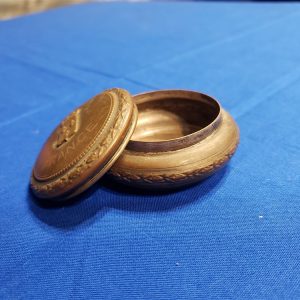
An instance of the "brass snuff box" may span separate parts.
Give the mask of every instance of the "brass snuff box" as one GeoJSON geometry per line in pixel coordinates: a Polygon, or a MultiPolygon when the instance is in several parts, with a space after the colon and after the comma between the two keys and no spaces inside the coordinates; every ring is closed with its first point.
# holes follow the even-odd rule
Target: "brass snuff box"
{"type": "Polygon", "coordinates": [[[126,148],[109,172],[112,177],[123,183],[138,187],[160,189],[181,187],[201,180],[211,175],[228,162],[236,150],[239,140],[239,130],[234,120],[220,105],[217,101],[206,95],[196,92],[180,90],[167,90],[146,93],[138,95],[133,98],[139,110],[137,126],[126,148]]]}
{"type": "Polygon", "coordinates": [[[237,148],[239,137],[239,129],[231,116],[221,106],[218,102],[211,97],[198,92],[179,90],[167,90],[150,92],[137,95],[133,97],[126,91],[121,89],[111,89],[93,97],[65,118],[52,133],[44,145],[34,165],[31,178],[31,189],[37,197],[58,200],[70,198],[84,191],[93,184],[107,172],[112,179],[134,187],[153,189],[167,189],[185,186],[201,180],[209,176],[226,164],[237,148]]]}

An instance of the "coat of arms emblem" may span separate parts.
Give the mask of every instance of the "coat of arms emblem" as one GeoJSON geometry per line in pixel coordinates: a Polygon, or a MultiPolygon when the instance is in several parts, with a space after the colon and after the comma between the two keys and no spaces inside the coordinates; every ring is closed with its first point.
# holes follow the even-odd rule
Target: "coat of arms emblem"
{"type": "Polygon", "coordinates": [[[57,149],[58,148],[60,147],[71,139],[78,130],[79,124],[79,115],[80,109],[77,109],[64,119],[59,126],[56,132],[57,134],[57,140],[55,145],[57,149]]]}

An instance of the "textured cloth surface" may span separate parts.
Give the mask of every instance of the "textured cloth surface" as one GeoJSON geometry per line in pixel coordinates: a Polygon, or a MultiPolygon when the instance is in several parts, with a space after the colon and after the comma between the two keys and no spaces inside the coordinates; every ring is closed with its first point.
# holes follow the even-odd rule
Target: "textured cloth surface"
{"type": "Polygon", "coordinates": [[[102,4],[96,3],[64,8],[0,23],[0,162],[1,166],[0,177],[0,299],[300,299],[300,129],[300,4],[212,2],[185,3],[102,4]],[[106,180],[102,180],[78,202],[62,208],[48,208],[39,206],[28,192],[28,183],[32,165],[43,143],[54,127],[66,114],[94,94],[111,87],[123,87],[134,93],[156,89],[189,89],[198,90],[215,96],[236,119],[241,131],[241,141],[238,151],[227,167],[202,183],[181,191],[168,194],[140,194],[131,189],[121,188],[106,180]]]}

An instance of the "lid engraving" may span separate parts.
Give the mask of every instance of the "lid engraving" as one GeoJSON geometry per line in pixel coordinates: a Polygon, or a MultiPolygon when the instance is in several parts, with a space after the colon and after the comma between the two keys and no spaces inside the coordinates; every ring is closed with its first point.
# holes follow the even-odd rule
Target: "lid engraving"
{"type": "Polygon", "coordinates": [[[130,136],[124,139],[124,134],[135,127],[137,114],[133,113],[136,109],[130,95],[127,91],[119,89],[112,89],[105,92],[94,97],[66,117],[50,136],[41,151],[34,166],[31,181],[31,188],[37,196],[44,198],[53,198],[67,195],[68,193],[77,194],[76,190],[80,192],[88,187],[90,182],[103,175],[108,168],[108,164],[115,160],[120,153],[119,149],[125,147],[129,140],[130,136]]]}

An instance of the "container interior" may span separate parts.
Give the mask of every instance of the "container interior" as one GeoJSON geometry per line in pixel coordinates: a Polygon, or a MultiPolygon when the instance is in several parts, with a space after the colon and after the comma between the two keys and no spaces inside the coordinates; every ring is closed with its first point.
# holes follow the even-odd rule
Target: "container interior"
{"type": "Polygon", "coordinates": [[[169,98],[167,99],[155,99],[155,101],[148,101],[137,104],[139,112],[137,126],[131,140],[147,142],[153,142],[170,140],[179,138],[193,133],[200,130],[208,125],[215,120],[219,113],[219,108],[215,101],[207,101],[207,99],[203,99],[203,101],[197,101],[184,98],[169,98]]]}

